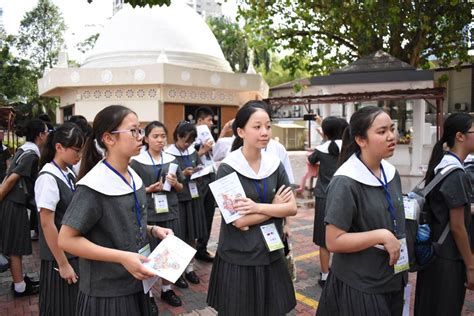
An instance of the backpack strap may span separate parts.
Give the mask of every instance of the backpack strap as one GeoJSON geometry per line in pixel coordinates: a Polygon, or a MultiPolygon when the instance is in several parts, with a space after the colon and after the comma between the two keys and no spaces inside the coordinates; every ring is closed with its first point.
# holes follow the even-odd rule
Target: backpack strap
{"type": "Polygon", "coordinates": [[[425,187],[422,191],[424,197],[426,197],[431,190],[442,181],[452,172],[459,169],[463,170],[462,167],[452,164],[453,165],[449,165],[444,168],[437,174],[435,176],[425,187]]]}
{"type": "MultiPolygon", "coordinates": [[[[456,165],[452,164],[453,165],[449,165],[444,168],[437,174],[435,176],[422,191],[424,196],[425,198],[431,190],[437,185],[445,179],[448,175],[454,171],[459,169],[463,170],[462,168],[456,165]]],[[[450,223],[449,220],[444,229],[437,242],[439,244],[443,244],[450,230],[449,227],[450,223]]]]}

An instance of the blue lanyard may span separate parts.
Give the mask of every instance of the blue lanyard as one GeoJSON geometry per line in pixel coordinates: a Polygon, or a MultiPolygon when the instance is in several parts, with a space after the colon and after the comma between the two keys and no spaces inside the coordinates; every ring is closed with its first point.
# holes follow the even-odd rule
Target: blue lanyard
{"type": "Polygon", "coordinates": [[[129,187],[133,189],[133,193],[135,206],[134,208],[138,227],[140,232],[140,237],[143,237],[143,228],[141,224],[141,209],[136,192],[136,186],[132,175],[128,169],[127,171],[130,176],[132,181],[132,185],[131,186],[122,174],[121,174],[114,168],[105,160],[103,160],[103,162],[106,166],[123,180],[129,187]]]}
{"type": "Polygon", "coordinates": [[[154,160],[149,151],[147,151],[148,154],[153,164],[153,167],[156,173],[156,177],[157,181],[161,173],[163,164],[163,153],[161,153],[161,162],[159,167],[155,164],[154,160]]]}
{"type": "Polygon", "coordinates": [[[463,164],[463,163],[459,157],[455,154],[450,151],[448,151],[445,153],[454,157],[459,161],[462,166],[463,164]]]}
{"type": "Polygon", "coordinates": [[[267,189],[267,178],[263,179],[263,191],[261,191],[259,185],[259,181],[255,180],[253,181],[255,186],[255,188],[259,197],[260,203],[266,203],[267,189]]]}
{"type": "Polygon", "coordinates": [[[192,167],[192,164],[190,158],[189,159],[188,149],[186,149],[186,156],[183,156],[182,150],[178,149],[179,153],[180,153],[181,157],[183,160],[186,168],[188,167],[192,167]]]}
{"type": "Polygon", "coordinates": [[[383,181],[374,174],[371,169],[366,166],[360,159],[360,157],[358,157],[359,159],[369,171],[378,181],[381,184],[384,191],[386,200],[388,203],[388,210],[390,214],[393,223],[395,236],[396,234],[397,236],[397,223],[396,212],[391,195],[388,188],[388,183],[386,175],[383,167],[381,163],[380,165],[381,171],[384,181],[383,181]]]}
{"type": "Polygon", "coordinates": [[[68,184],[68,185],[72,192],[75,192],[75,187],[73,183],[71,183],[71,179],[68,177],[66,175],[62,170],[53,159],[52,161],[53,165],[60,171],[62,175],[66,180],[68,184]]]}

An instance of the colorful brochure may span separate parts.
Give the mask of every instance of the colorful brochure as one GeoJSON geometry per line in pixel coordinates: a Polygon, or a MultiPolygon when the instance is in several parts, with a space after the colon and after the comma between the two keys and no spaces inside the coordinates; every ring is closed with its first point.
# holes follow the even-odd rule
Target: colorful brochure
{"type": "Polygon", "coordinates": [[[174,235],[170,235],[163,239],[148,257],[151,260],[148,262],[144,262],[143,265],[155,273],[158,276],[143,280],[143,284],[144,292],[147,293],[158,279],[160,277],[174,283],[182,274],[196,253],[196,250],[174,235]]]}
{"type": "Polygon", "coordinates": [[[227,225],[228,224],[242,217],[234,208],[235,199],[240,198],[245,198],[246,196],[243,188],[240,182],[236,172],[234,172],[209,184],[209,186],[225,221],[227,225]]]}

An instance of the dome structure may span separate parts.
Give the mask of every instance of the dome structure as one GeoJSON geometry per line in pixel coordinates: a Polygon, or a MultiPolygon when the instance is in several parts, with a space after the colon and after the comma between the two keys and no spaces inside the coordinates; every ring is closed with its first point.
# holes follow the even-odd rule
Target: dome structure
{"type": "Polygon", "coordinates": [[[232,72],[230,65],[226,60],[214,35],[203,19],[190,7],[182,0],[173,0],[170,6],[159,6],[140,8],[133,8],[129,5],[125,5],[110,21],[101,33],[92,52],[80,68],[107,68],[124,67],[165,63],[212,71],[232,72]]]}

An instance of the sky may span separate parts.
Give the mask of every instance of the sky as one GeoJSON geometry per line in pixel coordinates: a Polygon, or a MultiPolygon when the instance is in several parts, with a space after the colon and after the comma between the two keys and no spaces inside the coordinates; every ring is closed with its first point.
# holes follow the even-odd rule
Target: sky
{"type": "MultiPolygon", "coordinates": [[[[66,24],[68,28],[66,32],[65,37],[69,58],[81,62],[84,60],[85,56],[76,49],[75,45],[84,40],[95,33],[100,32],[103,27],[112,16],[113,0],[93,0],[90,4],[85,0],[51,0],[58,6],[62,13],[66,24]]],[[[0,0],[0,5],[3,9],[3,22],[5,29],[8,34],[17,34],[22,19],[25,13],[31,10],[35,7],[37,0],[0,0]]],[[[235,18],[236,12],[236,7],[235,0],[227,0],[222,6],[225,15],[235,18]]]]}

